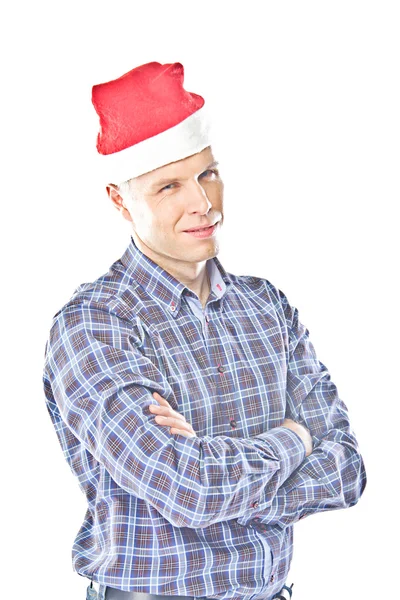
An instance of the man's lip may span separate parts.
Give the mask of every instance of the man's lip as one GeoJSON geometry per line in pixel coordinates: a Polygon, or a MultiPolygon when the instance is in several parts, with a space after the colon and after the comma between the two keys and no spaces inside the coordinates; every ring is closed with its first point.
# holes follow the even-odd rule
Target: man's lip
{"type": "Polygon", "coordinates": [[[213,224],[206,225],[197,227],[196,228],[192,228],[188,230],[183,230],[186,232],[195,231],[212,227],[218,223],[218,221],[213,224]]]}

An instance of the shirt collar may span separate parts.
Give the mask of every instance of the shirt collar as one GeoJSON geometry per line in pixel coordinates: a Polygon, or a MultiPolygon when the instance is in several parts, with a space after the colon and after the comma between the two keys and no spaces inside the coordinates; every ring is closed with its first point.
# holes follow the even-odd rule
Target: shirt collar
{"type": "MultiPolygon", "coordinates": [[[[157,302],[162,303],[169,312],[176,317],[179,312],[183,293],[197,297],[192,291],[148,257],[135,245],[133,237],[131,237],[131,241],[129,245],[121,258],[122,263],[129,273],[139,285],[143,287],[157,302]]],[[[211,298],[214,296],[220,300],[229,290],[232,285],[232,280],[217,257],[213,257],[207,261],[206,265],[210,276],[211,292],[211,298]]]]}

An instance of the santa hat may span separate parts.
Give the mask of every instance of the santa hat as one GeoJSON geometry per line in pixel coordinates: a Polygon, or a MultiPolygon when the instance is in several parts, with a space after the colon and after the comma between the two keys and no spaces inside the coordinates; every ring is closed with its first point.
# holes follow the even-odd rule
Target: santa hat
{"type": "Polygon", "coordinates": [[[211,121],[206,111],[204,99],[199,95],[184,90],[183,85],[184,70],[182,63],[164,64],[151,62],[135,68],[117,79],[92,87],[92,102],[100,120],[100,131],[97,138],[97,147],[101,171],[107,182],[117,184],[167,164],[198,153],[211,144],[211,121]]]}

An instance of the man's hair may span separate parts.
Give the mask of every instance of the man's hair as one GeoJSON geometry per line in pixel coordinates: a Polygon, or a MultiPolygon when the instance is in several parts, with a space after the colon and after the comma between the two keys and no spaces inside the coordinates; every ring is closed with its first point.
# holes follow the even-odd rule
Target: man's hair
{"type": "Polygon", "coordinates": [[[121,196],[124,197],[126,196],[133,197],[131,182],[133,181],[133,179],[129,179],[129,180],[124,181],[118,185],[118,190],[121,196]]]}

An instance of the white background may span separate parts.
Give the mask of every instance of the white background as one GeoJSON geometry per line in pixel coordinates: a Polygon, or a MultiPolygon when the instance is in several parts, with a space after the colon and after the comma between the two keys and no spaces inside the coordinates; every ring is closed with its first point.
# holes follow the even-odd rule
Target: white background
{"type": "Polygon", "coordinates": [[[265,277],[285,292],[309,330],[320,360],[327,365],[349,412],[367,468],[368,484],[355,508],[316,514],[295,525],[294,556],[288,582],[294,582],[294,600],[375,598],[397,580],[399,436],[398,405],[398,238],[400,106],[399,74],[400,36],[399,2],[383,1],[190,2],[89,2],[15,2],[3,9],[1,46],[2,299],[2,546],[8,563],[2,567],[2,587],[14,585],[14,597],[84,599],[87,581],[71,571],[71,546],[85,514],[85,500],[65,461],[45,407],[41,379],[44,347],[53,314],[67,301],[78,284],[103,274],[129,243],[129,228],[108,201],[101,178],[93,175],[97,118],[91,103],[91,86],[115,78],[144,62],[182,62],[185,68],[185,89],[204,95],[221,132],[220,164],[225,183],[225,220],[219,257],[228,272],[265,277]]]}

